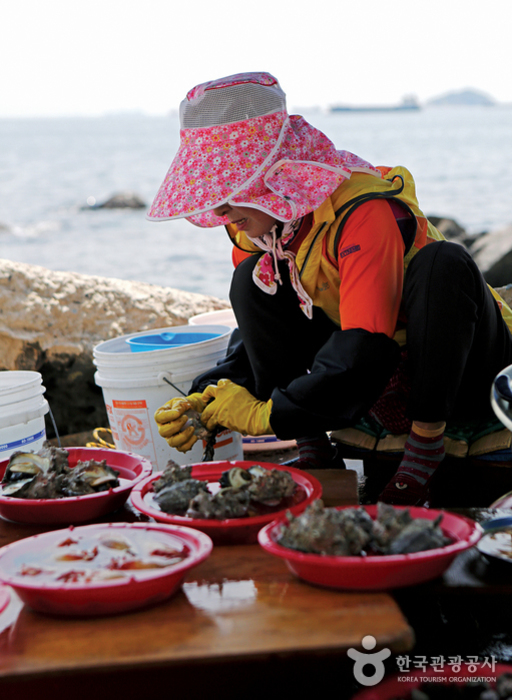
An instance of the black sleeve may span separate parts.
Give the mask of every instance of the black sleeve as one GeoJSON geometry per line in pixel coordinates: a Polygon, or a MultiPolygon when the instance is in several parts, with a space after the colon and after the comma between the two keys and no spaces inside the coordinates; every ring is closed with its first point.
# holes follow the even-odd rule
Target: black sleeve
{"type": "Polygon", "coordinates": [[[226,378],[243,387],[244,387],[253,394],[255,390],[254,379],[249,360],[238,328],[235,328],[232,333],[228,345],[225,357],[217,363],[215,367],[203,373],[194,379],[191,389],[191,393],[202,392],[210,384],[216,384],[218,380],[226,378]]]}
{"type": "Polygon", "coordinates": [[[272,394],[273,405],[270,422],[276,436],[282,439],[291,439],[303,436],[310,436],[330,430],[346,427],[365,414],[381,394],[398,364],[400,350],[397,343],[384,334],[374,333],[361,329],[335,331],[317,354],[310,372],[294,380],[285,388],[275,388],[272,394]]]}

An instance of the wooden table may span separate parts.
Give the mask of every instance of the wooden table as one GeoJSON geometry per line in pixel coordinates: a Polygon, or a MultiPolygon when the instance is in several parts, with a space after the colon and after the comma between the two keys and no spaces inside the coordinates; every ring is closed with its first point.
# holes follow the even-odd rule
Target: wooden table
{"type": "MultiPolygon", "coordinates": [[[[391,596],[384,593],[346,593],[313,587],[293,577],[282,561],[269,555],[257,545],[215,547],[211,557],[188,575],[180,592],[167,602],[145,610],[117,616],[86,619],[61,618],[35,613],[22,604],[13,592],[10,605],[0,616],[0,698],[33,696],[35,685],[43,679],[45,690],[59,697],[71,692],[74,700],[94,696],[94,700],[121,693],[123,698],[138,697],[150,687],[153,693],[186,693],[186,697],[240,697],[248,687],[269,691],[271,684],[284,679],[289,692],[301,691],[312,681],[317,689],[332,676],[339,682],[347,671],[345,653],[349,647],[360,647],[363,636],[372,635],[377,641],[377,649],[387,647],[395,653],[405,652],[413,647],[414,633],[391,596]]],[[[352,471],[314,472],[323,484],[326,504],[357,504],[356,474],[352,471]]],[[[0,521],[0,545],[46,529],[0,521]]],[[[144,519],[127,506],[117,519],[144,519]]]]}

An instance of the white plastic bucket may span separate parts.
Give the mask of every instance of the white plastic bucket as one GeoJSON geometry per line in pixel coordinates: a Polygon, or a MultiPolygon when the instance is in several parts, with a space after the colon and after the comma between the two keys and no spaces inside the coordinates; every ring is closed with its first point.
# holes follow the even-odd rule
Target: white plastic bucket
{"type": "Polygon", "coordinates": [[[223,309],[204,313],[193,316],[189,320],[189,324],[192,325],[217,324],[228,326],[231,328],[237,328],[237,322],[234,313],[232,309],[223,309]]]}
{"type": "Polygon", "coordinates": [[[41,449],[46,438],[45,415],[49,410],[49,404],[43,396],[45,388],[42,384],[42,377],[40,373],[31,371],[0,371],[0,461],[9,458],[14,452],[24,450],[36,452],[41,449]]]}
{"type": "MultiPolygon", "coordinates": [[[[201,331],[218,334],[213,338],[193,344],[142,352],[131,352],[127,339],[164,332],[181,333],[190,333],[190,326],[179,326],[123,336],[98,344],[93,351],[93,361],[96,366],[95,383],[101,386],[115,445],[118,449],[136,453],[150,460],[156,470],[163,470],[170,459],[181,465],[201,462],[204,449],[203,441],[198,440],[191,450],[184,454],[170,447],[159,434],[153,417],[156,410],[172,398],[189,394],[193,378],[212,368],[224,357],[232,328],[225,326],[203,325],[201,331]]],[[[224,430],[217,438],[214,455],[215,460],[243,460],[242,436],[238,433],[224,430]]]]}

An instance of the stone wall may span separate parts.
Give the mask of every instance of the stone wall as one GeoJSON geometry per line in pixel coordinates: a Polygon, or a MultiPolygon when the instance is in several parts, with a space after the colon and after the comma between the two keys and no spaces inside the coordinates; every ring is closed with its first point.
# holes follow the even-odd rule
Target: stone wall
{"type": "MultiPolygon", "coordinates": [[[[135,332],[186,324],[192,315],[229,307],[228,302],[208,296],[142,283],[62,272],[56,272],[40,267],[0,259],[0,370],[35,370],[42,373],[46,394],[60,433],[64,435],[77,433],[108,425],[101,389],[94,382],[93,348],[102,341],[135,332]]],[[[53,434],[51,422],[47,421],[48,436],[53,434]]]]}

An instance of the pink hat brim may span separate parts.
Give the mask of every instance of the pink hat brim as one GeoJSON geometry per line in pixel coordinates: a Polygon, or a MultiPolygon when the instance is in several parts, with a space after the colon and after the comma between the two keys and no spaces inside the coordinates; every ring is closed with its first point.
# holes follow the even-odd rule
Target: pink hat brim
{"type": "Polygon", "coordinates": [[[316,129],[300,116],[287,117],[286,112],[278,112],[273,114],[219,126],[182,130],[180,147],[148,213],[149,220],[166,220],[183,218],[200,227],[213,227],[229,223],[228,218],[216,216],[212,210],[225,203],[256,208],[269,214],[281,222],[290,221],[305,215],[320,206],[354,170],[381,174],[373,166],[349,152],[336,150],[334,144],[320,131],[316,129]]]}

